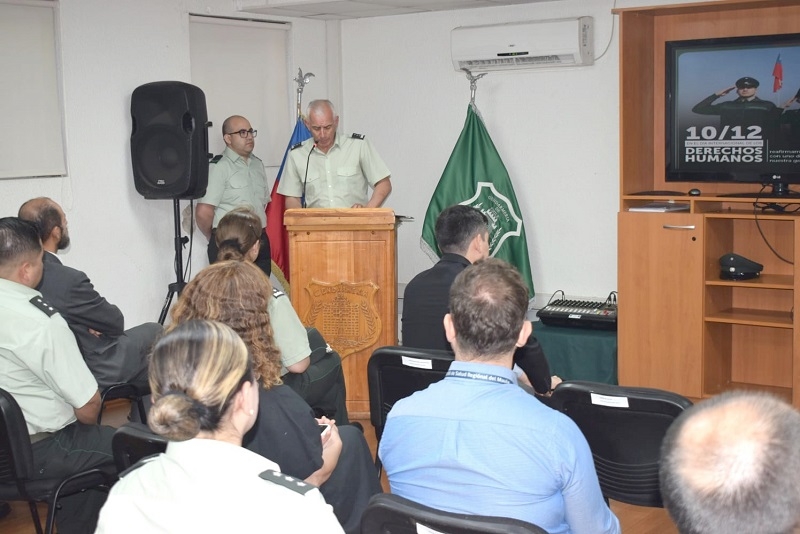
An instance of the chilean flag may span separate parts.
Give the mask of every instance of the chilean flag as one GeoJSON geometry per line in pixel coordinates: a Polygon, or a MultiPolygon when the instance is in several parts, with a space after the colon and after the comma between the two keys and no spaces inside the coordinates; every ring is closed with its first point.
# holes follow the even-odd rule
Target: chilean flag
{"type": "Polygon", "coordinates": [[[773,68],[772,74],[774,78],[773,87],[773,92],[778,92],[782,88],[783,78],[783,69],[780,54],[777,57],[775,64],[773,68]]]}
{"type": "Polygon", "coordinates": [[[287,155],[292,146],[311,137],[311,133],[304,124],[302,117],[298,117],[293,133],[289,142],[271,192],[271,200],[266,208],[267,226],[267,232],[270,243],[272,266],[272,272],[281,283],[285,292],[289,295],[289,269],[288,234],[283,223],[283,215],[285,208],[285,197],[277,193],[278,186],[285,166],[287,155]]]}

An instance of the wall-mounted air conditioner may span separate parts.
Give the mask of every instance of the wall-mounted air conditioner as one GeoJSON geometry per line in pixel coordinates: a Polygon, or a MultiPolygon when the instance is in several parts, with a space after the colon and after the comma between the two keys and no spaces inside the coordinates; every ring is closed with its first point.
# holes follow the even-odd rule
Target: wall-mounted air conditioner
{"type": "Polygon", "coordinates": [[[593,18],[587,16],[578,18],[508,23],[454,28],[451,32],[451,51],[454,68],[458,70],[465,68],[471,71],[486,71],[571,66],[584,66],[593,64],[593,18]]]}

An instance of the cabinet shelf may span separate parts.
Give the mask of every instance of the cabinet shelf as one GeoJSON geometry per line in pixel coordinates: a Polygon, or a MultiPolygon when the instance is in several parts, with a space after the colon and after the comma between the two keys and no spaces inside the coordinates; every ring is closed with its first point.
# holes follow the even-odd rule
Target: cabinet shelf
{"type": "Polygon", "coordinates": [[[703,317],[706,322],[756,326],[789,329],[793,328],[793,320],[790,313],[786,312],[769,310],[758,310],[737,308],[726,309],[703,317]]]}
{"type": "Polygon", "coordinates": [[[786,290],[794,290],[794,277],[789,275],[763,274],[758,278],[748,280],[738,281],[717,279],[711,280],[706,280],[705,284],[708,286],[716,286],[738,288],[773,289],[786,290]]]}

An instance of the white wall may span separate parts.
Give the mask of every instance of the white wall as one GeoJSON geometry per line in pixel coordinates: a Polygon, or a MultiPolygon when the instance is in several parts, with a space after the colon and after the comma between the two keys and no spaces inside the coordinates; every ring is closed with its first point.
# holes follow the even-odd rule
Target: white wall
{"type": "MultiPolygon", "coordinates": [[[[87,272],[99,292],[124,311],[127,326],[157,319],[169,284],[175,281],[173,266],[173,227],[172,202],[168,200],[145,200],[135,191],[130,158],[130,95],[141,84],[159,80],[190,81],[188,13],[238,16],[231,0],[61,0],[61,38],[68,166],[68,177],[61,179],[28,179],[0,180],[0,204],[2,216],[15,215],[20,204],[31,197],[49,196],[64,206],[73,243],[62,258],[65,263],[87,272]]],[[[294,78],[298,66],[316,74],[315,82],[306,88],[304,97],[317,98],[324,96],[328,78],[325,56],[313,52],[325,48],[326,26],[324,22],[299,19],[292,22],[289,64],[294,78]]],[[[287,114],[277,119],[286,122],[287,139],[293,125],[289,111],[294,104],[294,87],[292,83],[292,101],[287,103],[287,114]]],[[[35,124],[31,126],[30,140],[35,143],[35,124]]],[[[205,240],[201,237],[194,240],[202,246],[204,252],[205,240]]]]}
{"type": "MultiPolygon", "coordinates": [[[[618,51],[614,42],[606,55],[590,67],[490,73],[478,81],[476,103],[511,177],[524,218],[536,294],[546,297],[559,288],[570,294],[604,296],[616,288],[616,215],[618,208],[618,51]]],[[[612,25],[611,2],[570,0],[500,8],[487,8],[347,21],[343,22],[343,74],[346,115],[342,117],[346,130],[368,134],[392,171],[394,189],[387,203],[399,213],[417,219],[400,227],[398,278],[403,283],[431,264],[418,245],[427,205],[463,126],[470,96],[469,83],[464,73],[454,71],[450,56],[450,30],[458,26],[588,15],[595,18],[595,46],[598,56],[608,43],[612,25]]]]}
{"type": "MultiPolygon", "coordinates": [[[[63,205],[69,219],[73,245],[62,258],[69,265],[86,271],[100,292],[124,311],[128,326],[157,319],[169,283],[174,281],[172,202],[167,200],[145,200],[135,192],[130,161],[130,93],[140,84],[158,80],[190,81],[188,12],[236,16],[234,0],[61,0],[62,51],[69,175],[63,179],[0,180],[1,215],[14,215],[22,202],[35,196],[50,196],[63,205]]],[[[469,98],[469,86],[463,74],[453,71],[449,53],[449,32],[454,26],[583,15],[595,16],[596,50],[600,54],[611,36],[612,0],[566,0],[559,2],[335,22],[292,19],[288,66],[293,79],[298,67],[317,76],[305,90],[304,101],[329,96],[340,105],[343,130],[368,134],[392,170],[395,189],[386,205],[417,220],[399,229],[399,282],[405,282],[430,264],[417,245],[427,203],[462,127],[469,98]]],[[[546,71],[493,73],[479,81],[477,103],[514,182],[526,224],[535,285],[541,298],[560,288],[574,295],[603,296],[616,287],[616,213],[618,209],[618,54],[615,33],[609,53],[592,67],[546,71]]],[[[628,0],[617,7],[667,3],[662,0],[628,0]]],[[[195,247],[205,247],[205,239],[196,237],[195,247]]],[[[286,115],[287,136],[293,125],[286,115]]]]}

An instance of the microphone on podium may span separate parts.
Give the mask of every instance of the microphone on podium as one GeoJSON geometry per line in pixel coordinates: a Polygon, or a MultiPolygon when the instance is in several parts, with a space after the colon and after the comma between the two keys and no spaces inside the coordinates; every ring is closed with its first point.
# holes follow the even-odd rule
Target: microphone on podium
{"type": "Polygon", "coordinates": [[[313,151],[316,146],[316,143],[314,143],[309,153],[307,160],[304,178],[303,183],[302,196],[301,203],[301,207],[304,208],[306,207],[306,186],[308,171],[309,164],[311,155],[313,151]]]}

